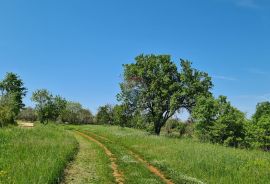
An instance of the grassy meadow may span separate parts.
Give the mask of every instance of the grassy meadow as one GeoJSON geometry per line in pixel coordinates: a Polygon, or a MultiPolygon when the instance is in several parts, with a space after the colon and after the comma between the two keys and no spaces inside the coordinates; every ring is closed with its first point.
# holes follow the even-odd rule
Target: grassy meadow
{"type": "Polygon", "coordinates": [[[78,143],[72,134],[59,126],[51,124],[45,126],[37,124],[34,128],[26,128],[14,127],[12,126],[0,129],[0,183],[7,184],[15,183],[19,184],[36,183],[34,184],[55,183],[60,181],[64,170],[67,164],[73,157],[77,151],[78,143]]]}
{"type": "Polygon", "coordinates": [[[74,134],[75,138],[78,140],[79,144],[79,150],[78,154],[75,158],[74,161],[69,164],[65,172],[65,176],[64,180],[60,183],[65,184],[86,184],[84,183],[100,184],[104,183],[108,184],[112,184],[114,183],[114,179],[112,175],[111,174],[111,168],[107,166],[109,166],[110,162],[103,150],[96,144],[79,135],[75,133],[74,134]]]}
{"type": "Polygon", "coordinates": [[[235,149],[211,144],[195,142],[195,140],[170,138],[162,136],[152,136],[145,132],[133,129],[107,126],[72,126],[71,129],[76,129],[96,138],[105,145],[117,156],[120,169],[125,172],[126,179],[126,183],[162,183],[145,168],[146,167],[135,162],[129,152],[129,150],[139,155],[164,172],[166,176],[176,183],[219,183],[250,184],[248,183],[264,184],[270,182],[270,156],[268,152],[235,149]],[[106,141],[105,137],[111,141],[106,141]]]}

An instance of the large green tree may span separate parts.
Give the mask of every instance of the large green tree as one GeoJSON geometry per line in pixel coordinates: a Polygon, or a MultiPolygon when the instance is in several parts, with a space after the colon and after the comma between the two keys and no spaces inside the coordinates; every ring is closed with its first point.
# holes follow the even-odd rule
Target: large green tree
{"type": "Polygon", "coordinates": [[[154,123],[154,130],[157,135],[159,135],[161,129],[169,118],[173,116],[179,109],[184,108],[191,112],[196,103],[196,96],[201,95],[209,96],[212,85],[211,79],[206,72],[202,72],[191,67],[191,62],[183,60],[181,60],[181,69],[179,72],[176,65],[171,59],[170,55],[141,55],[135,58],[135,63],[124,65],[124,81],[120,84],[121,92],[118,96],[118,99],[128,106],[130,111],[136,112],[138,110],[147,115],[148,121],[154,123]]]}

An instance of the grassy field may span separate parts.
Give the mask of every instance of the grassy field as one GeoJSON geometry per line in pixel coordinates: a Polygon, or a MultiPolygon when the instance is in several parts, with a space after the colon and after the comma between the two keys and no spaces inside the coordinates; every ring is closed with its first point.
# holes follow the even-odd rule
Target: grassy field
{"type": "Polygon", "coordinates": [[[166,177],[171,179],[175,183],[219,183],[250,184],[248,183],[264,184],[270,182],[270,154],[265,152],[234,149],[216,145],[198,143],[187,139],[179,139],[163,137],[151,136],[145,132],[127,128],[100,126],[73,126],[69,128],[76,129],[84,133],[93,137],[101,142],[110,149],[117,159],[117,163],[120,171],[124,174],[126,183],[162,183],[160,179],[149,171],[144,164],[138,163],[130,153],[132,151],[151,163],[165,173],[166,177]]]}
{"type": "Polygon", "coordinates": [[[15,183],[18,184],[25,184],[36,183],[34,184],[55,183],[60,181],[63,171],[67,164],[73,157],[77,150],[78,144],[75,138],[68,132],[59,126],[49,124],[48,126],[38,125],[33,128],[8,127],[6,128],[0,129],[0,183],[7,184],[15,183]]]}
{"type": "Polygon", "coordinates": [[[270,154],[266,152],[234,149],[216,145],[199,143],[189,139],[182,139],[170,138],[162,136],[159,137],[150,135],[146,132],[133,129],[110,126],[61,126],[50,124],[46,126],[38,125],[33,128],[29,128],[9,127],[0,129],[0,183],[6,184],[13,183],[19,184],[32,183],[57,183],[61,181],[63,184],[82,184],[86,183],[101,184],[111,184],[116,183],[117,177],[123,177],[123,183],[132,184],[154,184],[165,183],[164,180],[177,184],[186,183],[195,183],[254,184],[264,184],[270,182],[270,154]],[[67,164],[74,156],[79,149],[74,161],[67,164]],[[118,174],[115,176],[115,169],[112,165],[114,163],[118,174]],[[63,181],[62,180],[63,173],[65,177],[63,181]]]}
{"type": "Polygon", "coordinates": [[[79,150],[78,154],[73,162],[70,163],[65,172],[65,176],[66,176],[63,182],[61,183],[66,184],[84,184],[88,183],[99,184],[105,183],[108,184],[112,184],[114,183],[114,179],[112,175],[110,174],[112,170],[108,167],[110,163],[110,162],[103,150],[96,144],[77,134],[74,134],[79,143],[79,150]]]}

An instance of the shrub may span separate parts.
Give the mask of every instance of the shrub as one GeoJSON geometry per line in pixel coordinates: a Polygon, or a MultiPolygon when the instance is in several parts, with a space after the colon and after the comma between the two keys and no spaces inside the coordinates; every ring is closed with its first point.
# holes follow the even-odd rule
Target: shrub
{"type": "Polygon", "coordinates": [[[231,105],[224,96],[220,96],[217,100],[212,97],[200,97],[197,102],[197,104],[192,113],[192,117],[194,118],[196,125],[196,131],[199,138],[204,141],[210,141],[213,143],[217,143],[224,144],[228,146],[239,147],[244,141],[245,136],[245,132],[244,125],[246,120],[244,113],[233,107],[231,105]]]}
{"type": "Polygon", "coordinates": [[[17,119],[27,121],[33,121],[31,122],[37,121],[37,117],[36,112],[33,108],[29,107],[26,108],[21,110],[17,118],[17,119]]]}
{"type": "Polygon", "coordinates": [[[182,123],[178,121],[180,120],[176,119],[170,119],[166,122],[165,127],[165,129],[168,135],[169,134],[170,134],[174,131],[179,127],[182,126],[178,124],[182,123]]]}

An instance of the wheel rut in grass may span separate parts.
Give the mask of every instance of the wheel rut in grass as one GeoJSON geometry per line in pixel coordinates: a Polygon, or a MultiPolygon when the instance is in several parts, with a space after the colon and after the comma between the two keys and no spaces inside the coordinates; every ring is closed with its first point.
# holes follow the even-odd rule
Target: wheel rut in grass
{"type": "Polygon", "coordinates": [[[118,167],[117,163],[116,165],[116,160],[117,160],[115,156],[112,153],[106,146],[96,139],[90,136],[78,131],[76,131],[77,133],[78,134],[86,138],[87,139],[92,141],[99,145],[105,152],[106,154],[109,158],[111,162],[111,167],[113,171],[113,175],[115,179],[116,183],[120,184],[124,184],[124,178],[123,173],[119,172],[118,167]]]}
{"type": "MultiPolygon", "coordinates": [[[[152,173],[160,178],[164,183],[169,184],[174,184],[173,181],[172,181],[165,176],[158,168],[154,166],[144,159],[139,155],[135,153],[131,150],[125,147],[129,152],[138,162],[142,163],[147,166],[148,170],[152,173]]],[[[84,131],[84,132],[92,135],[93,136],[98,137],[103,140],[106,141],[113,143],[112,142],[111,140],[107,138],[93,133],[89,131],[84,131]]]]}

